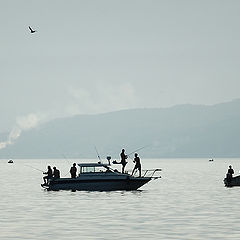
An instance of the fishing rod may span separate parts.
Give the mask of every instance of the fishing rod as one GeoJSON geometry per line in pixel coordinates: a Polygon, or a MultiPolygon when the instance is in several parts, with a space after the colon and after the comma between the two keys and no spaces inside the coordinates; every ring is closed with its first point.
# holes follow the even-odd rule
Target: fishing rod
{"type": "Polygon", "coordinates": [[[95,150],[97,154],[97,156],[100,162],[101,162],[101,159],[97,150],[96,146],[94,146],[95,148],[95,150]]]}
{"type": "Polygon", "coordinates": [[[145,146],[144,146],[135,150],[128,154],[126,155],[128,156],[132,155],[132,154],[145,148],[150,146],[151,145],[147,145],[145,146]]]}
{"type": "MultiPolygon", "coordinates": [[[[64,154],[62,154],[65,160],[67,160],[68,164],[71,165],[71,164],[64,154]]],[[[67,173],[63,176],[65,177],[69,172],[68,170],[67,173]]]]}
{"type": "Polygon", "coordinates": [[[44,173],[44,171],[42,170],[29,165],[23,164],[23,165],[31,168],[44,173]]]}

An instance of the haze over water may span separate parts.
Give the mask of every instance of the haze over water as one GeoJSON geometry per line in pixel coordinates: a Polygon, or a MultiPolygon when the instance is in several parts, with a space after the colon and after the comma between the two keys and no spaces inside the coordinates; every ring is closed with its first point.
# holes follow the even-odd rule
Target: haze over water
{"type": "MultiPolygon", "coordinates": [[[[0,239],[10,240],[29,239],[39,240],[47,239],[73,240],[80,239],[182,239],[187,240],[218,239],[240,239],[239,221],[240,213],[239,204],[240,188],[224,188],[223,180],[229,164],[232,164],[236,175],[240,170],[240,159],[216,159],[212,162],[208,162],[208,159],[142,159],[143,169],[162,168],[162,178],[152,181],[141,188],[142,191],[90,192],[72,192],[68,191],[48,192],[41,189],[42,173],[25,165],[44,170],[48,164],[52,166],[56,165],[61,171],[63,177],[68,171],[70,166],[65,159],[54,160],[50,159],[40,160],[14,160],[14,164],[7,164],[7,160],[0,160],[1,187],[0,210],[1,214],[0,223],[0,239]]],[[[129,162],[126,168],[130,169],[133,165],[129,162]]],[[[69,160],[70,164],[77,160],[69,160]]]]}

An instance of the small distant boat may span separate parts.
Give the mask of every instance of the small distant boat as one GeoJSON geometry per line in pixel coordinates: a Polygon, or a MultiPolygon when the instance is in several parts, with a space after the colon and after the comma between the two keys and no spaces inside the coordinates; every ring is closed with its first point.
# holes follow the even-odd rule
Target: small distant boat
{"type": "Polygon", "coordinates": [[[213,162],[214,160],[213,159],[209,159],[209,162],[213,162]]]}
{"type": "Polygon", "coordinates": [[[153,179],[161,178],[161,176],[154,176],[155,172],[161,171],[161,169],[145,170],[142,177],[136,177],[131,175],[127,173],[121,173],[117,170],[113,170],[110,166],[110,164],[104,164],[99,162],[97,163],[82,163],[77,165],[80,167],[80,174],[75,178],[66,178],[50,179],[49,184],[42,184],[41,186],[46,189],[50,191],[66,190],[79,191],[106,191],[129,190],[136,190],[153,179]]]}
{"type": "Polygon", "coordinates": [[[12,159],[11,159],[7,162],[10,163],[14,163],[12,159]]]}

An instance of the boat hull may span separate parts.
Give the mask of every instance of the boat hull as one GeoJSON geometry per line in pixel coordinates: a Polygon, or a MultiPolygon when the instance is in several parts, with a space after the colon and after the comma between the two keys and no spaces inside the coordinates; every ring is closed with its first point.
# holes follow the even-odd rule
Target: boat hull
{"type": "Polygon", "coordinates": [[[240,176],[236,176],[236,177],[231,178],[233,179],[226,178],[224,179],[224,183],[226,187],[240,186],[240,176]]]}
{"type": "Polygon", "coordinates": [[[127,177],[115,179],[88,179],[74,178],[76,179],[64,178],[50,181],[49,185],[45,186],[46,189],[52,191],[64,190],[81,191],[111,191],[124,190],[128,191],[132,190],[136,190],[151,180],[151,178],[149,177],[142,177],[136,178],[127,176],[127,177]]]}

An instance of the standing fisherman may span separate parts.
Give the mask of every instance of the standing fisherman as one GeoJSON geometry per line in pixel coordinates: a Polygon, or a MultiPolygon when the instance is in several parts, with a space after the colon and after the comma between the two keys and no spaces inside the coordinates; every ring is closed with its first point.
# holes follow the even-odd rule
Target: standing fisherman
{"type": "Polygon", "coordinates": [[[122,173],[124,173],[124,170],[127,163],[126,159],[129,157],[125,154],[125,149],[122,149],[122,152],[120,153],[122,168],[122,173]]]}
{"type": "Polygon", "coordinates": [[[77,168],[76,167],[76,163],[73,163],[73,165],[70,170],[71,178],[76,178],[77,168]]]}
{"type": "Polygon", "coordinates": [[[137,153],[135,153],[135,156],[133,161],[135,164],[134,168],[132,172],[132,176],[134,174],[135,170],[139,170],[139,177],[141,177],[141,167],[140,158],[139,158],[137,153]]]}
{"type": "Polygon", "coordinates": [[[226,178],[227,176],[227,181],[230,183],[231,182],[233,177],[232,177],[234,173],[234,171],[231,165],[230,164],[227,174],[226,178]]]}

